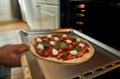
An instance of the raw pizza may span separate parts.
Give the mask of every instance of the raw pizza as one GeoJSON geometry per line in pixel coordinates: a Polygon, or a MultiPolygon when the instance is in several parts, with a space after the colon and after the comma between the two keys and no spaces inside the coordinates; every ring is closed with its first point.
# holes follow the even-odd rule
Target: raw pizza
{"type": "Polygon", "coordinates": [[[43,59],[45,59],[51,61],[63,63],[69,63],[71,64],[82,63],[86,61],[92,57],[94,53],[94,49],[92,45],[88,42],[78,37],[73,36],[68,34],[50,34],[48,35],[44,35],[36,37],[33,39],[29,41],[30,49],[34,54],[43,59]]]}

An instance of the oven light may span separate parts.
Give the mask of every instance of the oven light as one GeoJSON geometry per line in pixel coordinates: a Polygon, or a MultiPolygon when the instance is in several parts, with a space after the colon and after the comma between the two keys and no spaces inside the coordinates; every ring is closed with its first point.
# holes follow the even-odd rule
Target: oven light
{"type": "Polygon", "coordinates": [[[84,4],[80,4],[76,7],[79,8],[85,8],[87,6],[84,4]]]}
{"type": "Polygon", "coordinates": [[[113,6],[117,8],[120,8],[120,3],[118,3],[120,2],[111,4],[109,5],[113,6]]]}
{"type": "Polygon", "coordinates": [[[80,17],[84,17],[86,15],[83,13],[77,13],[76,15],[80,17]]]}
{"type": "Polygon", "coordinates": [[[85,24],[82,22],[76,22],[76,24],[81,25],[85,24]]]}
{"type": "Polygon", "coordinates": [[[85,12],[85,10],[81,10],[81,12],[85,12]]]}
{"type": "Polygon", "coordinates": [[[117,3],[117,8],[119,8],[120,7],[120,3],[117,3]]]}

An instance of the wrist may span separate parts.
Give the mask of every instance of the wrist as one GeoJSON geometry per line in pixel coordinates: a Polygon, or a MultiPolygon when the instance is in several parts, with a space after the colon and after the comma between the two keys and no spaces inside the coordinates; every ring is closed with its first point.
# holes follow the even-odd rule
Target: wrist
{"type": "Polygon", "coordinates": [[[0,65],[3,65],[3,60],[4,62],[3,55],[2,46],[1,48],[0,46],[0,65]]]}

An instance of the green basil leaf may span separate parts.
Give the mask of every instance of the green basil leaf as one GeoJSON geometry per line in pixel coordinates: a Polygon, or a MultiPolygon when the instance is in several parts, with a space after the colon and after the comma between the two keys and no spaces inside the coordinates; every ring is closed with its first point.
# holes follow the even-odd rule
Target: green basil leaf
{"type": "Polygon", "coordinates": [[[49,47],[49,44],[43,44],[44,47],[49,47]]]}
{"type": "Polygon", "coordinates": [[[76,47],[70,50],[76,50],[78,53],[80,50],[80,48],[78,47],[76,47]]]}
{"type": "Polygon", "coordinates": [[[65,52],[60,55],[61,58],[65,58],[67,56],[67,52],[66,54],[65,52]]]}
{"type": "Polygon", "coordinates": [[[58,47],[54,45],[52,45],[53,50],[54,49],[58,49],[58,47]]]}
{"type": "Polygon", "coordinates": [[[63,42],[59,42],[60,45],[62,49],[66,49],[67,48],[67,44],[63,42]]]}
{"type": "Polygon", "coordinates": [[[50,43],[50,40],[43,40],[43,42],[50,43]]]}
{"type": "Polygon", "coordinates": [[[76,38],[69,39],[73,42],[77,41],[76,40],[76,38]]]}
{"type": "Polygon", "coordinates": [[[38,53],[41,54],[45,54],[45,51],[43,50],[39,50],[38,53]]]}

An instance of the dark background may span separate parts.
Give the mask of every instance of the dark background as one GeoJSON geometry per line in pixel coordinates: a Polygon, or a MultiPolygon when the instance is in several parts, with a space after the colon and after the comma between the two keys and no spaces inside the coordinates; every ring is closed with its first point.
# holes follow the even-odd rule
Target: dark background
{"type": "Polygon", "coordinates": [[[83,31],[82,32],[108,45],[113,47],[114,48],[120,50],[120,29],[119,31],[120,23],[120,0],[64,0],[66,1],[61,0],[61,28],[73,28],[79,30],[79,29],[83,31]],[[87,6],[84,8],[78,8],[77,6],[81,4],[85,4],[87,6]],[[79,14],[81,13],[85,15],[84,17],[81,17],[75,14],[79,14]],[[75,22],[83,22],[83,24],[78,24],[75,22]],[[81,10],[85,10],[85,12],[81,12],[81,10]]]}

